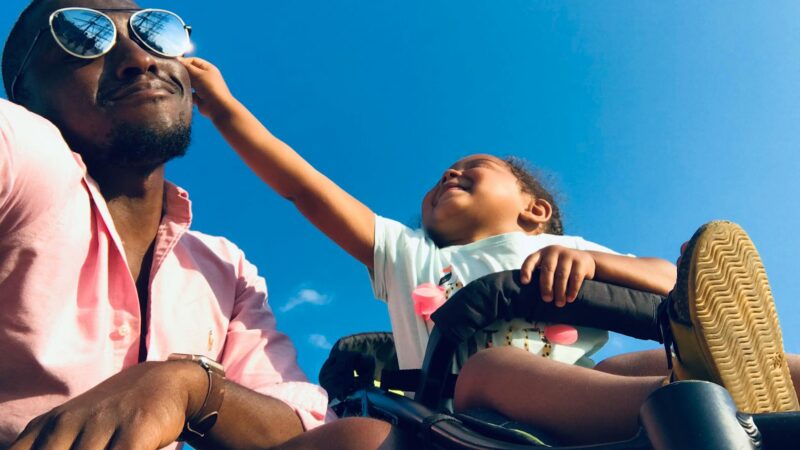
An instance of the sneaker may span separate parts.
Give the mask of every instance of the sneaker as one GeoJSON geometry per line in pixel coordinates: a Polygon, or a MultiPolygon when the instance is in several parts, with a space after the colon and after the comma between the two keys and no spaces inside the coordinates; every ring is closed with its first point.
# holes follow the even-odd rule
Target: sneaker
{"type": "Polygon", "coordinates": [[[720,384],[728,390],[739,410],[748,413],[795,411],[800,409],[784,353],[781,333],[771,291],[762,263],[754,245],[742,228],[731,222],[718,221],[705,224],[692,237],[679,263],[677,283],[666,302],[662,319],[668,317],[669,325],[665,338],[665,346],[672,344],[674,352],[668,354],[673,371],[672,380],[700,379],[720,384]]]}

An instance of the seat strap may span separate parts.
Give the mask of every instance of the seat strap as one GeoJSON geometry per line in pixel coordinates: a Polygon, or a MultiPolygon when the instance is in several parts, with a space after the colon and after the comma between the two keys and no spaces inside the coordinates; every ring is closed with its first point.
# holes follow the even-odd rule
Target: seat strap
{"type": "Polygon", "coordinates": [[[415,392],[420,384],[422,372],[420,369],[388,370],[384,369],[381,373],[381,381],[380,388],[383,390],[397,390],[409,392],[415,392]]]}
{"type": "Polygon", "coordinates": [[[463,423],[460,420],[448,414],[438,413],[425,417],[419,425],[419,431],[418,435],[424,442],[428,443],[432,442],[433,437],[431,431],[433,426],[441,422],[453,422],[459,424],[463,423]]]}
{"type": "MultiPolygon", "coordinates": [[[[420,369],[386,370],[381,371],[381,381],[380,388],[385,391],[392,390],[396,390],[408,392],[416,392],[420,386],[422,373],[420,369]]],[[[445,381],[443,391],[443,396],[447,398],[452,398],[457,378],[457,374],[450,374],[445,381]]]]}

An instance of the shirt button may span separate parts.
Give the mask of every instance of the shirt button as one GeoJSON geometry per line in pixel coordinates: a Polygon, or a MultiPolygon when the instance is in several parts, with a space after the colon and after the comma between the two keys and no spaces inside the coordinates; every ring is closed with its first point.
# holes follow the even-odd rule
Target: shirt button
{"type": "Polygon", "coordinates": [[[119,335],[124,337],[130,334],[131,330],[130,326],[128,324],[124,324],[119,327],[117,331],[118,331],[119,335]]]}

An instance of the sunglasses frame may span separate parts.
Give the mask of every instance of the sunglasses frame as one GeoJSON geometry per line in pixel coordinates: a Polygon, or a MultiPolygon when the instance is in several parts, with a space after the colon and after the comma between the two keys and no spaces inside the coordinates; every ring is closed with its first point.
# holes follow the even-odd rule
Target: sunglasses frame
{"type": "Polygon", "coordinates": [[[53,38],[60,48],[68,54],[77,58],[87,60],[99,58],[110,52],[116,44],[118,31],[116,24],[105,12],[132,12],[127,22],[128,28],[139,45],[156,55],[167,58],[174,58],[181,55],[168,55],[152,47],[140,36],[138,31],[131,24],[133,19],[140,14],[147,12],[159,12],[172,16],[178,20],[189,38],[192,28],[184,22],[182,18],[175,13],[164,9],[148,8],[144,9],[130,8],[108,8],[98,9],[82,7],[66,7],[54,11],[50,14],[47,26],[39,29],[25,55],[18,71],[10,85],[9,100],[15,101],[14,93],[16,84],[23,72],[38,41],[45,30],[49,29],[53,38]],[[70,50],[60,41],[53,27],[53,21],[58,13],[73,10],[89,11],[107,19],[112,26],[113,30],[112,44],[98,54],[88,56],[80,54],[70,50]]]}

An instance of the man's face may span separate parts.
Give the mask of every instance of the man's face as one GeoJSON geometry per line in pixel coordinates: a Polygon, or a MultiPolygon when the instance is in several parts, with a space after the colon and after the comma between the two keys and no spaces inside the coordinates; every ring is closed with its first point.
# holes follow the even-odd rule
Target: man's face
{"type": "MultiPolygon", "coordinates": [[[[58,126],[73,149],[82,154],[88,163],[113,164],[120,158],[135,158],[134,162],[125,160],[126,165],[156,166],[175,155],[152,154],[139,148],[128,149],[122,147],[153,147],[152,143],[174,139],[175,133],[184,133],[187,145],[192,106],[191,88],[187,72],[177,60],[158,56],[148,51],[131,38],[128,23],[131,12],[106,12],[117,27],[117,42],[107,54],[95,59],[80,59],[68,54],[59,47],[48,30],[42,33],[22,78],[23,88],[26,93],[25,103],[28,108],[48,118],[58,126]],[[145,143],[136,142],[143,136],[148,136],[145,143]]],[[[53,0],[33,13],[31,25],[31,40],[37,29],[47,26],[49,15],[56,9],[72,6],[100,9],[109,8],[137,8],[136,3],[124,0],[53,0]]]]}

